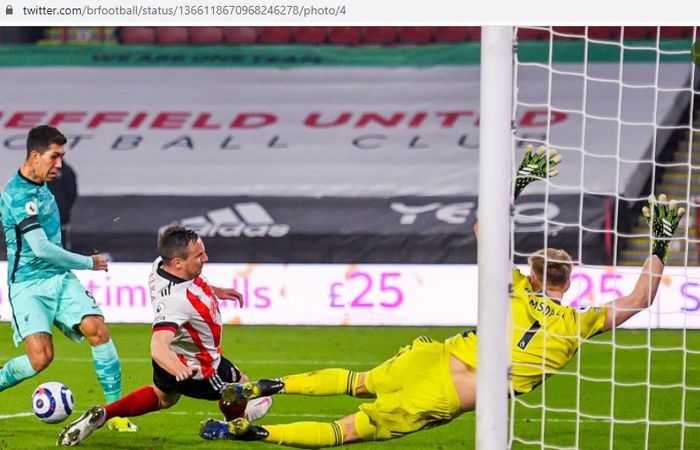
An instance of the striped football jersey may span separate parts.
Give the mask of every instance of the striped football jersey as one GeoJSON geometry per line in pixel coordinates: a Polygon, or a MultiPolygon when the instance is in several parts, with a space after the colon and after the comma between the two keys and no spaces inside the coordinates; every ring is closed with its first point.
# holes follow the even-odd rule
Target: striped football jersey
{"type": "Polygon", "coordinates": [[[175,353],[182,363],[197,369],[192,379],[209,379],[215,374],[222,357],[221,345],[222,331],[222,322],[218,304],[218,300],[211,287],[201,276],[190,280],[184,280],[165,271],[162,266],[162,260],[159,256],[153,264],[149,280],[149,287],[154,316],[153,331],[164,330],[171,330],[175,335],[170,348],[175,353]]]}

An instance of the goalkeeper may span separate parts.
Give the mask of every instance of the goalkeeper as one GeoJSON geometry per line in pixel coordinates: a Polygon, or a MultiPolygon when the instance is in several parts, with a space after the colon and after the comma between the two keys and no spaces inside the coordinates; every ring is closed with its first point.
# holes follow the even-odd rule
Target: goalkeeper
{"type": "MultiPolygon", "coordinates": [[[[205,439],[257,440],[277,444],[306,448],[336,446],[355,442],[387,440],[446,423],[476,407],[477,334],[472,330],[439,342],[420,336],[388,360],[365,373],[333,368],[253,382],[230,384],[222,390],[222,398],[233,403],[274,394],[291,394],[316,396],[341,395],[376,399],[359,406],[359,411],[333,422],[299,422],[281,425],[254,425],[242,418],[229,422],[207,419],[201,423],[200,436],[205,439]]],[[[639,311],[649,307],[657,292],[667,255],[668,243],[685,211],[661,194],[658,200],[650,196],[650,205],[642,210],[652,228],[652,254],[645,262],[635,287],[630,294],[601,307],[578,309],[562,305],[561,301],[570,284],[571,257],[563,250],[549,249],[538,252],[529,259],[530,275],[525,277],[518,269],[513,269],[513,291],[511,301],[513,323],[512,344],[512,377],[511,388],[516,395],[528,392],[568,364],[583,340],[622,324],[639,311]]],[[[518,171],[514,190],[516,198],[530,182],[558,175],[554,167],[562,160],[555,151],[529,146],[518,171]]]]}

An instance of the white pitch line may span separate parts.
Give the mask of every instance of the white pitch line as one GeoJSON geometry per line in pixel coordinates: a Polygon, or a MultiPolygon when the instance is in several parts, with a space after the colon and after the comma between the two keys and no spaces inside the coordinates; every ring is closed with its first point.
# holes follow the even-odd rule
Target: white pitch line
{"type": "MultiPolygon", "coordinates": [[[[187,411],[161,411],[157,414],[201,416],[204,417],[215,416],[221,413],[218,411],[201,411],[197,412],[187,411]]],[[[300,414],[269,413],[268,417],[301,417],[308,418],[312,417],[321,418],[340,418],[336,415],[326,414],[321,413],[317,414],[304,413],[300,414]]],[[[32,412],[19,412],[21,413],[5,414],[0,415],[0,420],[12,419],[22,417],[29,417],[35,414],[32,412]]]]}
{"type": "MultiPolygon", "coordinates": [[[[288,417],[314,418],[323,419],[337,419],[341,416],[334,414],[315,414],[305,413],[301,414],[275,413],[270,412],[267,417],[279,417],[283,418],[288,417]]],[[[219,411],[161,411],[157,414],[167,414],[173,416],[206,416],[217,415],[219,411]]],[[[609,419],[544,419],[548,422],[569,423],[584,422],[588,423],[609,422],[609,419]]],[[[22,412],[13,414],[0,414],[0,420],[13,419],[20,417],[29,417],[35,414],[31,412],[22,412]]],[[[519,422],[542,422],[541,418],[523,418],[518,419],[519,422]]],[[[466,419],[466,414],[459,417],[466,419]]],[[[349,410],[348,414],[352,413],[349,410]]]]}
{"type": "MultiPolygon", "coordinates": [[[[363,365],[369,368],[373,367],[382,361],[366,361],[320,360],[301,360],[297,359],[283,360],[249,360],[242,359],[231,361],[237,364],[245,365],[302,365],[343,366],[354,366],[363,365]]],[[[61,357],[57,356],[53,360],[53,362],[68,362],[89,363],[93,362],[92,358],[61,357]]],[[[120,362],[132,364],[151,363],[151,358],[120,358],[120,362]]],[[[0,360],[8,360],[14,356],[6,356],[0,355],[0,360]]]]}
{"type": "MultiPolygon", "coordinates": [[[[336,420],[341,417],[339,415],[318,413],[319,414],[307,413],[281,413],[271,412],[266,416],[272,418],[302,418],[306,419],[310,418],[336,420]]],[[[188,415],[188,416],[215,417],[219,415],[219,411],[160,411],[156,414],[183,416],[188,415]]],[[[579,419],[565,419],[547,418],[544,422],[549,423],[611,423],[610,419],[581,418],[579,419]]],[[[12,414],[4,414],[0,415],[0,420],[4,420],[22,417],[29,417],[35,415],[31,412],[21,412],[12,414]]],[[[542,422],[542,418],[518,418],[517,422],[542,422]]],[[[467,420],[469,413],[462,415],[454,420],[467,420]]]]}
{"type": "MultiPolygon", "coordinates": [[[[295,414],[287,413],[269,413],[267,417],[273,417],[290,418],[294,417],[301,418],[320,418],[337,419],[341,417],[338,415],[328,414],[318,413],[320,414],[304,413],[295,414]]],[[[156,414],[200,416],[205,417],[217,416],[221,413],[218,411],[200,411],[196,412],[190,411],[160,411],[156,414]]],[[[0,415],[0,420],[12,419],[22,417],[29,417],[35,415],[31,412],[19,412],[21,413],[5,414],[0,415]]]]}
{"type": "MultiPolygon", "coordinates": [[[[352,368],[359,367],[363,370],[369,370],[383,361],[334,360],[301,360],[297,359],[283,360],[242,360],[230,360],[235,364],[244,370],[248,367],[255,366],[280,366],[317,367],[325,368],[330,367],[352,368]]],[[[55,357],[53,361],[60,363],[91,363],[94,361],[90,358],[65,358],[55,357]]],[[[146,358],[120,358],[122,364],[150,364],[152,359],[146,358]]],[[[680,368],[672,366],[655,366],[653,371],[657,373],[663,372],[668,373],[680,373],[680,368]]],[[[610,369],[610,365],[585,365],[585,370],[606,370],[610,369]]],[[[685,373],[691,373],[700,372],[700,367],[695,367],[685,366],[685,373]]],[[[562,372],[557,375],[577,376],[577,373],[569,372],[562,372]]],[[[10,358],[0,356],[0,360],[10,358]]]]}
{"type": "MultiPolygon", "coordinates": [[[[364,366],[369,369],[378,365],[381,361],[376,360],[370,361],[348,360],[305,360],[301,359],[279,360],[249,360],[241,359],[237,360],[228,358],[237,365],[286,365],[305,366],[303,365],[330,367],[333,366],[364,366]]],[[[53,361],[60,362],[93,363],[92,358],[87,358],[65,357],[56,356],[53,361]]],[[[127,364],[136,364],[151,363],[151,358],[120,358],[121,362],[127,364]]],[[[609,369],[611,365],[592,365],[586,364],[584,369],[609,369]]],[[[663,366],[659,367],[654,367],[654,371],[675,371],[677,367],[669,366],[663,366]]],[[[700,371],[700,367],[692,367],[686,366],[685,372],[695,372],[700,371]]],[[[15,356],[4,355],[0,355],[0,360],[7,360],[15,356]]],[[[577,375],[576,373],[570,372],[561,372],[560,375],[577,375]]]]}
{"type": "Polygon", "coordinates": [[[0,415],[0,420],[9,419],[20,417],[32,416],[34,414],[31,412],[21,412],[23,413],[8,414],[4,414],[0,415]]]}

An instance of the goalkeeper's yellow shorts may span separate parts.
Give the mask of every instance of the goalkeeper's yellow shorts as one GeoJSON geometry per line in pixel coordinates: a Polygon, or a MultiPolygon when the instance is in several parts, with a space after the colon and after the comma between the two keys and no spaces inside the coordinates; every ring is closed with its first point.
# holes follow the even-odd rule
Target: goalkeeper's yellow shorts
{"type": "Polygon", "coordinates": [[[402,436],[423,429],[449,422],[461,414],[459,398],[451,377],[449,363],[450,355],[443,343],[433,341],[426,337],[418,337],[411,345],[402,347],[395,356],[368,372],[365,381],[365,387],[378,398],[372,403],[362,404],[355,420],[356,431],[363,440],[383,440],[402,436]]]}

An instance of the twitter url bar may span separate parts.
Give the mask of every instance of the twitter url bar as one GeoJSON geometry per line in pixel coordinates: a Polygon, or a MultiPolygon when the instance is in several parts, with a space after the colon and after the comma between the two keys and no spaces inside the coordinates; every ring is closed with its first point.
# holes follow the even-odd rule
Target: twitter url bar
{"type": "Polygon", "coordinates": [[[25,16],[64,16],[93,17],[100,18],[106,16],[121,18],[139,17],[146,18],[170,17],[175,18],[188,18],[200,16],[213,17],[232,17],[237,18],[246,16],[276,18],[292,16],[297,18],[330,17],[336,18],[348,15],[350,10],[346,4],[326,5],[269,5],[264,4],[250,5],[221,4],[217,5],[196,5],[159,6],[137,5],[121,6],[84,5],[80,7],[23,6],[20,11],[25,16]]]}

